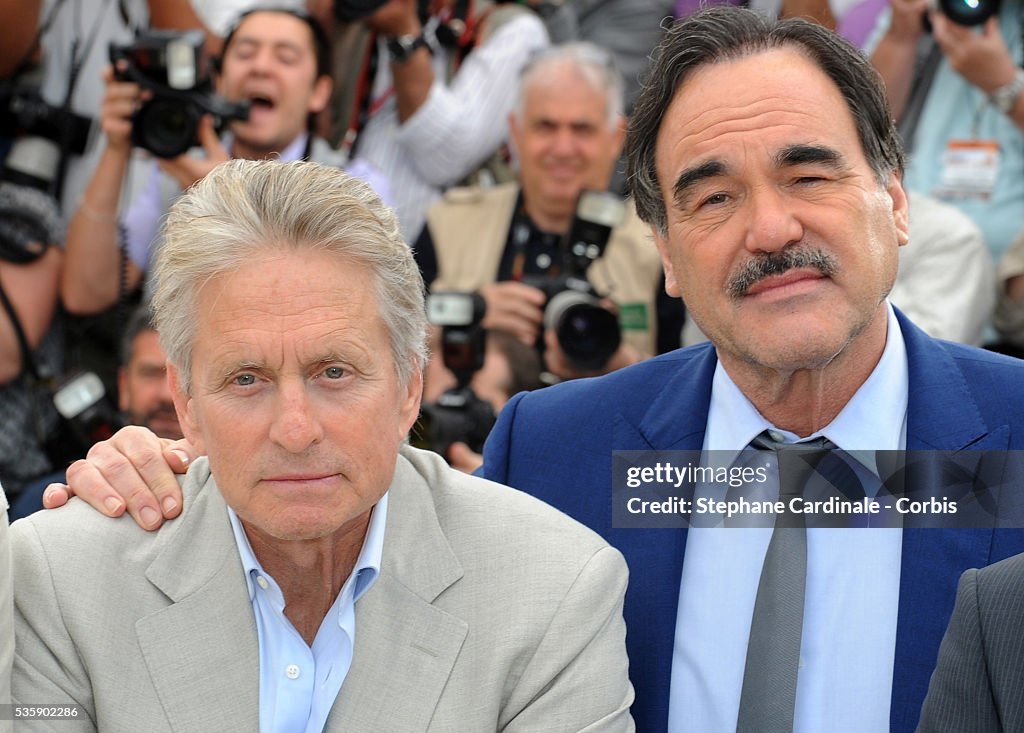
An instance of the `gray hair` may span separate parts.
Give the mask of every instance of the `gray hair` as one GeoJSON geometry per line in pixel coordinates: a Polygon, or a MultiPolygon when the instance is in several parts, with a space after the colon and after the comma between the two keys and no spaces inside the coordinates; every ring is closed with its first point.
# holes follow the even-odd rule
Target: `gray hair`
{"type": "Polygon", "coordinates": [[[632,115],[626,145],[628,179],[639,217],[665,235],[667,230],[666,210],[656,171],[656,142],[663,118],[677,91],[698,68],[779,48],[795,48],[818,66],[837,85],[853,117],[864,154],[881,184],[894,172],[902,174],[905,160],[902,145],[887,100],[882,79],[861,51],[838,35],[816,24],[797,18],[776,21],[745,8],[716,7],[700,11],[674,25],[654,52],[654,62],[632,115]]]}
{"type": "Polygon", "coordinates": [[[554,66],[570,66],[594,91],[606,94],[607,118],[609,129],[618,124],[624,113],[624,80],[610,53],[590,42],[574,42],[548,47],[531,57],[521,70],[515,113],[520,120],[524,119],[526,90],[533,79],[546,77],[554,66]]]}
{"type": "Polygon", "coordinates": [[[232,160],[217,167],[175,201],[163,226],[163,242],[153,272],[157,282],[152,302],[157,329],[170,361],[180,369],[183,389],[188,392],[198,302],[201,289],[211,278],[239,267],[254,254],[273,248],[289,251],[305,248],[328,252],[367,266],[374,274],[373,284],[380,314],[387,330],[398,379],[404,386],[415,373],[422,371],[427,355],[424,285],[411,251],[400,236],[396,216],[367,184],[333,167],[307,162],[232,160]]]}

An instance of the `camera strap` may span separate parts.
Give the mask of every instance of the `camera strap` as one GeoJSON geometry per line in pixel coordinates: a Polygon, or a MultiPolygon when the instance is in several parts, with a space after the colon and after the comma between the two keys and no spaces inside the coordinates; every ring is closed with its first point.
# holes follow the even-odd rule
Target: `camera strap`
{"type": "Polygon", "coordinates": [[[2,286],[0,284],[0,302],[10,319],[19,347],[22,358],[22,365],[19,374],[26,373],[36,382],[43,382],[36,364],[24,330],[16,310],[2,286]]]}
{"type": "Polygon", "coordinates": [[[921,42],[928,45],[923,55],[919,53],[910,95],[906,108],[898,126],[904,149],[909,153],[912,149],[921,115],[939,65],[943,58],[941,49],[930,34],[921,42]]]}

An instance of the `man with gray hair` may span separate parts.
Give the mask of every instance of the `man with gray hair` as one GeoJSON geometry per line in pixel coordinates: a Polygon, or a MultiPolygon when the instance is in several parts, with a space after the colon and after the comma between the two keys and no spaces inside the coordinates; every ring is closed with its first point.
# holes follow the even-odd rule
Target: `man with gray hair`
{"type": "Polygon", "coordinates": [[[168,380],[184,433],[207,457],[194,462],[182,484],[186,508],[180,521],[152,535],[129,520],[110,522],[78,501],[59,512],[38,513],[12,527],[18,657],[12,677],[16,700],[80,705],[81,715],[60,722],[60,730],[260,731],[441,730],[633,730],[621,608],[627,574],[620,554],[591,532],[529,496],[452,471],[436,456],[404,445],[420,403],[426,327],[422,280],[392,213],[366,185],[329,166],[236,160],[215,169],[172,206],[156,270],[155,321],[168,357],[168,380]]]}
{"type": "MultiPolygon", "coordinates": [[[[535,344],[544,329],[544,307],[548,296],[536,283],[564,271],[564,253],[582,192],[607,190],[624,141],[623,80],[607,52],[593,44],[582,42],[553,47],[533,57],[521,73],[517,103],[509,117],[510,136],[518,165],[518,181],[493,187],[452,189],[427,212],[427,224],[414,247],[432,291],[479,291],[486,303],[483,327],[511,332],[527,344],[535,344]]],[[[611,230],[605,251],[591,263],[585,274],[598,291],[616,305],[622,344],[603,364],[583,368],[567,359],[557,340],[544,333],[546,368],[561,378],[607,372],[656,353],[656,303],[663,272],[648,231],[629,203],[611,230]]]]}

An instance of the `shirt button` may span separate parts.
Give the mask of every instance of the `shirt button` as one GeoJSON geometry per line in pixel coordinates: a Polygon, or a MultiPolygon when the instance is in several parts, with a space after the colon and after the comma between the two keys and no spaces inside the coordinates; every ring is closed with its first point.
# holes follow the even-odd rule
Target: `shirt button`
{"type": "Polygon", "coordinates": [[[297,679],[300,675],[300,668],[296,665],[292,664],[287,666],[285,672],[287,677],[292,680],[297,679]]]}
{"type": "Polygon", "coordinates": [[[256,580],[258,585],[264,590],[268,590],[269,584],[265,577],[261,576],[257,576],[256,580]]]}

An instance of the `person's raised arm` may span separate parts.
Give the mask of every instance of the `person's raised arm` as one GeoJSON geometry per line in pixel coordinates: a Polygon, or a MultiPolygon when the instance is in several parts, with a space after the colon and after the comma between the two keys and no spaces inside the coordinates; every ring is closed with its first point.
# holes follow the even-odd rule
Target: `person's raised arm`
{"type": "MultiPolygon", "coordinates": [[[[106,144],[92,177],[69,223],[66,241],[66,261],[61,282],[61,296],[67,311],[77,314],[98,313],[116,302],[120,284],[119,203],[132,152],[131,133],[133,112],[143,96],[138,84],[114,80],[112,68],[103,70],[107,87],[101,109],[100,124],[106,136],[106,144]]],[[[129,260],[127,264],[127,287],[131,290],[139,284],[142,272],[129,260]]]]}
{"type": "Polygon", "coordinates": [[[0,0],[0,17],[3,21],[0,25],[0,78],[10,76],[32,50],[32,46],[37,34],[42,4],[42,0],[0,0]]]}
{"type": "Polygon", "coordinates": [[[918,42],[924,32],[924,21],[928,0],[892,0],[890,25],[871,55],[871,62],[882,77],[892,113],[897,120],[901,118],[909,101],[914,76],[918,42]]]}
{"type": "MultiPolygon", "coordinates": [[[[990,97],[999,89],[1010,86],[1019,70],[1010,52],[1000,30],[997,16],[990,17],[978,33],[975,29],[957,25],[939,13],[933,13],[932,20],[934,36],[951,67],[967,81],[990,97]]],[[[1018,92],[1006,114],[1019,129],[1024,129],[1024,95],[1018,92]]]]}
{"type": "MultiPolygon", "coordinates": [[[[431,62],[431,53],[426,46],[421,45],[400,61],[393,60],[390,66],[399,121],[404,122],[416,112],[426,101],[435,77],[431,62]]],[[[390,0],[365,20],[369,28],[388,39],[403,38],[419,38],[423,31],[417,12],[417,2],[413,0],[390,0]]]]}

